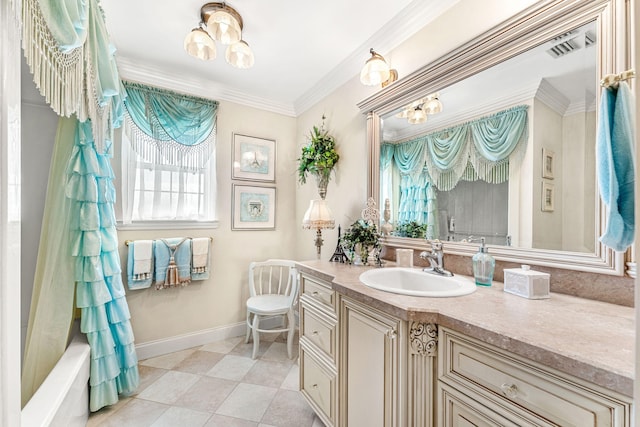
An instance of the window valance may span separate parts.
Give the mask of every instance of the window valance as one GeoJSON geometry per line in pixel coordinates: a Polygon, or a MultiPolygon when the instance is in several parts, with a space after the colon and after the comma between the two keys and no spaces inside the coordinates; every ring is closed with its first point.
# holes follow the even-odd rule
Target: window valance
{"type": "Polygon", "coordinates": [[[198,170],[204,168],[215,146],[215,133],[218,102],[145,85],[128,82],[123,82],[127,96],[126,100],[125,131],[136,153],[146,161],[156,164],[176,166],[189,170],[198,170]]]}
{"type": "Polygon", "coordinates": [[[528,134],[528,106],[524,105],[515,107],[453,127],[421,136],[398,144],[384,143],[381,152],[386,152],[388,144],[393,147],[393,161],[401,174],[410,175],[415,182],[426,167],[429,177],[429,181],[442,191],[452,190],[460,179],[480,179],[493,183],[501,183],[508,179],[510,159],[518,157],[525,151],[528,134]]]}

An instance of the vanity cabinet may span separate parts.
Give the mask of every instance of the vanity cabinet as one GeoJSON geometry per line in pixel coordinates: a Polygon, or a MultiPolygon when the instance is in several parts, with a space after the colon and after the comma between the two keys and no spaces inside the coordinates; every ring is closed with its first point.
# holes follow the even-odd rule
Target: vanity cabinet
{"type": "Polygon", "coordinates": [[[401,341],[405,335],[404,324],[401,320],[360,303],[345,296],[340,296],[340,368],[341,426],[393,427],[406,425],[406,412],[403,407],[402,399],[404,395],[401,391],[404,348],[401,341]]]}
{"type": "Polygon", "coordinates": [[[469,337],[441,327],[439,331],[438,382],[438,426],[481,426],[494,425],[598,427],[602,426],[621,427],[630,425],[630,399],[538,364],[469,337]]]}
{"type": "Polygon", "coordinates": [[[337,325],[338,321],[337,314],[336,292],[332,289],[330,284],[316,277],[300,273],[300,388],[303,395],[319,417],[327,427],[338,426],[338,381],[337,358],[338,354],[337,325]]]}

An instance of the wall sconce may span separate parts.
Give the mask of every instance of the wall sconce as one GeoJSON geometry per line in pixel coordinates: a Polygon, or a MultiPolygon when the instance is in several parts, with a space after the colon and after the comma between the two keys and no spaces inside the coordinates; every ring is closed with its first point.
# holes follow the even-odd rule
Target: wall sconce
{"type": "Polygon", "coordinates": [[[335,221],[332,213],[324,199],[316,199],[310,201],[309,207],[305,213],[302,224],[303,229],[316,229],[316,234],[315,245],[317,248],[317,258],[320,259],[321,249],[323,242],[321,229],[333,229],[335,226],[335,221]]]}
{"type": "Polygon", "coordinates": [[[409,124],[417,124],[427,122],[427,116],[439,113],[443,110],[443,105],[439,98],[439,93],[436,92],[418,100],[413,102],[405,107],[404,107],[402,111],[395,116],[399,118],[406,118],[409,124]]]}
{"type": "Polygon", "coordinates": [[[217,54],[215,40],[227,46],[225,58],[229,64],[237,68],[249,68],[253,66],[255,60],[254,55],[248,44],[242,38],[243,21],[240,14],[234,9],[224,3],[207,3],[201,7],[201,23],[186,36],[184,43],[184,48],[190,55],[203,60],[214,60],[217,54]]]}
{"type": "Polygon", "coordinates": [[[396,69],[391,69],[389,65],[383,57],[372,49],[371,47],[370,52],[372,56],[366,62],[361,72],[360,77],[361,82],[365,85],[372,86],[380,85],[384,88],[389,84],[397,80],[398,76],[396,69]]]}

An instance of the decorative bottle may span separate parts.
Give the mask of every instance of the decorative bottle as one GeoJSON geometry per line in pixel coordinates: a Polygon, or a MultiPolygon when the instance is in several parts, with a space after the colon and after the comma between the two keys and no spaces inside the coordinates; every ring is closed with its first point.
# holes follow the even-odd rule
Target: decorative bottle
{"type": "Polygon", "coordinates": [[[495,265],[495,260],[488,252],[488,250],[485,245],[485,239],[481,237],[481,245],[478,252],[472,257],[473,269],[476,285],[483,286],[491,286],[492,282],[495,265]]]}

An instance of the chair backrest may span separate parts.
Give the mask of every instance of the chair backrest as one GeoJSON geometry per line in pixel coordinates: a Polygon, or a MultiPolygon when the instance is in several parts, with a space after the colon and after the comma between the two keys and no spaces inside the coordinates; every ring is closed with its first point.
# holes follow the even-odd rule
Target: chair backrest
{"type": "Polygon", "coordinates": [[[290,299],[292,304],[297,296],[298,288],[298,274],[295,262],[289,260],[271,259],[263,262],[252,262],[249,267],[249,290],[252,297],[259,295],[274,294],[287,295],[290,299]]]}

